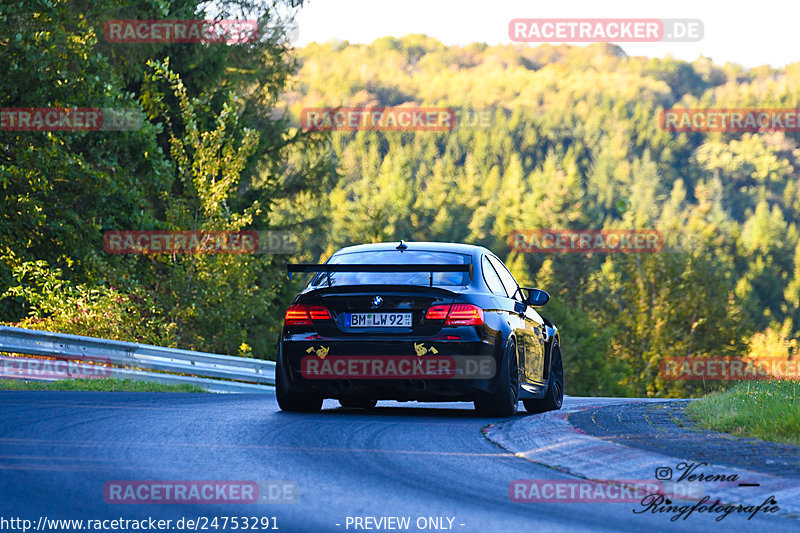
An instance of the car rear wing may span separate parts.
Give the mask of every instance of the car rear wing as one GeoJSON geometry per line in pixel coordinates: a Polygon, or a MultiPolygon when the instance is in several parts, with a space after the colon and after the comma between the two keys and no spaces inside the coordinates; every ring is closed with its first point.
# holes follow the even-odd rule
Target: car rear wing
{"type": "Polygon", "coordinates": [[[292,274],[296,272],[323,272],[327,274],[328,286],[331,286],[330,273],[335,272],[380,272],[384,273],[407,272],[430,272],[430,285],[433,286],[433,272],[468,272],[471,281],[473,277],[473,268],[471,263],[465,264],[332,264],[286,263],[289,279],[292,279],[292,274]]]}

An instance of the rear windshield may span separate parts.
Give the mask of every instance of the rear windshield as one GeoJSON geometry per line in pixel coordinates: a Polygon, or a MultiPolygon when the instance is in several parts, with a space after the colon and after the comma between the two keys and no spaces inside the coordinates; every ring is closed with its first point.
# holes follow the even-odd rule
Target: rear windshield
{"type": "MultiPolygon", "coordinates": [[[[402,251],[396,250],[370,251],[346,253],[332,256],[326,264],[470,264],[471,256],[452,252],[409,250],[402,251]]],[[[386,273],[364,272],[336,272],[330,274],[330,285],[360,285],[364,284],[387,285],[396,284],[429,286],[431,281],[431,272],[396,272],[386,273]]],[[[469,284],[469,272],[433,272],[433,286],[464,286],[469,284]]],[[[328,286],[327,273],[319,273],[311,281],[311,286],[328,286]]]]}

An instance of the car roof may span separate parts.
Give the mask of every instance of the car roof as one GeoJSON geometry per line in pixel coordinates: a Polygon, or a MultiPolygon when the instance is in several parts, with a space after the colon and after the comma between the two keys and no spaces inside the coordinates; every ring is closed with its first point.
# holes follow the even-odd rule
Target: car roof
{"type": "Polygon", "coordinates": [[[396,250],[400,243],[403,242],[407,247],[407,251],[439,251],[475,255],[487,254],[494,255],[491,251],[481,246],[461,243],[441,242],[437,242],[394,241],[392,242],[375,243],[356,245],[343,248],[335,252],[335,255],[349,253],[375,251],[389,251],[396,250]]]}

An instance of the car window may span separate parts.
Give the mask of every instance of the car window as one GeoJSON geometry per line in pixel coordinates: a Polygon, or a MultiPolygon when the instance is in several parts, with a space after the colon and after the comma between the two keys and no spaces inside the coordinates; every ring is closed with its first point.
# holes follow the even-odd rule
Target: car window
{"type": "Polygon", "coordinates": [[[502,262],[497,258],[493,256],[487,256],[489,260],[494,267],[507,293],[513,298],[519,301],[523,301],[519,290],[517,290],[519,286],[511,274],[502,262]]]}
{"type": "MultiPolygon", "coordinates": [[[[416,250],[399,251],[395,250],[384,250],[382,251],[369,251],[340,254],[332,256],[327,264],[469,264],[472,256],[451,252],[416,250]]],[[[337,272],[330,274],[331,286],[338,285],[362,285],[366,284],[387,285],[399,284],[429,286],[432,275],[428,272],[409,273],[397,272],[382,273],[368,272],[337,272]]],[[[464,286],[470,283],[469,272],[434,272],[433,277],[433,286],[464,286]]],[[[319,273],[312,280],[310,286],[327,286],[327,274],[319,273]]]]}
{"type": "Polygon", "coordinates": [[[507,296],[507,294],[500,279],[493,266],[489,262],[487,256],[483,256],[482,268],[484,279],[491,292],[503,296],[507,296]]]}

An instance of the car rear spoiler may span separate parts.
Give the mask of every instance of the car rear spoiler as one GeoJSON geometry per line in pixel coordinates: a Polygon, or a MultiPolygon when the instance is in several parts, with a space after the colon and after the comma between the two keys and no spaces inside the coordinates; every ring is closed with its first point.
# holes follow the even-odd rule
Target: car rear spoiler
{"type": "Polygon", "coordinates": [[[429,272],[431,286],[433,286],[433,272],[468,272],[471,281],[473,277],[473,268],[471,263],[466,264],[364,264],[332,264],[286,263],[289,279],[292,279],[292,273],[297,272],[323,272],[327,274],[328,287],[330,284],[330,272],[429,272]]]}

